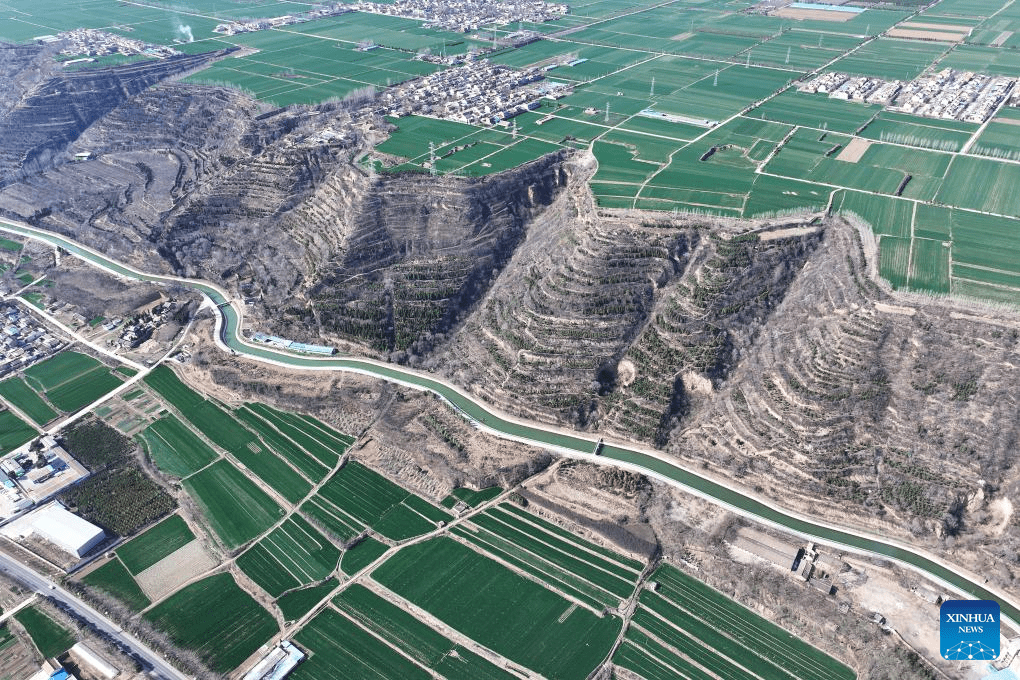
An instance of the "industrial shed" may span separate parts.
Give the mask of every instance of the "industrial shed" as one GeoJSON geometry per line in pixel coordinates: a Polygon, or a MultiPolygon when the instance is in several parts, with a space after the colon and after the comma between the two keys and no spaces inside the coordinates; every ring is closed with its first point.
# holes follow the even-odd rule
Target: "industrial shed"
{"type": "Polygon", "coordinates": [[[82,557],[106,538],[102,529],[68,511],[65,507],[58,502],[54,502],[25,516],[18,524],[16,532],[23,537],[33,534],[55,545],[61,549],[77,557],[82,557]]]}

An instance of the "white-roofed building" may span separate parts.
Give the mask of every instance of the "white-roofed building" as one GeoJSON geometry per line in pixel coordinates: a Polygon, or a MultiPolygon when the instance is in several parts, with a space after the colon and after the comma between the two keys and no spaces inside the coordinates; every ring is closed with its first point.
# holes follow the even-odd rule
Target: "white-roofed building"
{"type": "Polygon", "coordinates": [[[71,513],[58,502],[54,501],[40,509],[26,515],[19,521],[13,522],[6,527],[4,532],[8,535],[15,533],[23,538],[33,534],[55,545],[61,549],[77,557],[82,557],[107,537],[102,529],[71,513]]]}
{"type": "Polygon", "coordinates": [[[111,680],[118,675],[120,671],[86,644],[79,642],[70,648],[71,655],[75,657],[79,663],[88,667],[88,669],[98,674],[107,680],[111,680]]]}

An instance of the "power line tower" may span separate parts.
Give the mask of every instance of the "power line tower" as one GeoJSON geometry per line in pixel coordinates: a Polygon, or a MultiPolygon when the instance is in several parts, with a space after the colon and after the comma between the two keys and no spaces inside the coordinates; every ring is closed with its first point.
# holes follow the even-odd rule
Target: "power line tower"
{"type": "Polygon", "coordinates": [[[606,104],[605,118],[605,122],[608,123],[609,122],[610,110],[610,105],[608,101],[606,104]]]}
{"type": "Polygon", "coordinates": [[[788,49],[785,62],[786,64],[790,64],[789,63],[791,52],[792,47],[788,47],[788,49]]]}
{"type": "Polygon", "coordinates": [[[745,68],[749,68],[751,55],[751,54],[750,50],[747,55],[747,58],[745,64],[745,68]]]}
{"type": "Polygon", "coordinates": [[[430,173],[433,177],[437,174],[436,161],[435,146],[434,142],[430,141],[429,144],[430,166],[430,173]]]}
{"type": "Polygon", "coordinates": [[[653,75],[651,79],[650,93],[649,98],[654,98],[654,91],[655,79],[653,75]]]}
{"type": "Polygon", "coordinates": [[[512,139],[516,141],[518,131],[517,122],[516,118],[513,120],[512,131],[512,139]]]}
{"type": "Polygon", "coordinates": [[[717,87],[719,71],[717,70],[714,75],[713,86],[713,87],[717,87]]]}

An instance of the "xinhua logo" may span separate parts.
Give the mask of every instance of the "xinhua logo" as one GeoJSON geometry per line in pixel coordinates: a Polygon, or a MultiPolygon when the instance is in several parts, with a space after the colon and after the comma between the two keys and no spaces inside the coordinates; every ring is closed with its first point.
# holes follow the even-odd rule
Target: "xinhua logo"
{"type": "Polygon", "coordinates": [[[998,658],[1000,643],[1000,608],[997,602],[989,600],[948,600],[941,605],[940,616],[940,635],[942,656],[948,660],[974,660],[989,661],[998,658]]]}

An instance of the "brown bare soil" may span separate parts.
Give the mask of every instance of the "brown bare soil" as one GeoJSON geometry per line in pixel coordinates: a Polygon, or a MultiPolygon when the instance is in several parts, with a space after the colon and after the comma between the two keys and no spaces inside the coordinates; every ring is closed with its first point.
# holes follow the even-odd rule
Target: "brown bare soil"
{"type": "Polygon", "coordinates": [[[995,123],[1007,124],[1009,125],[1020,126],[1020,120],[1006,117],[999,117],[994,119],[995,123]]]}
{"type": "Polygon", "coordinates": [[[839,154],[836,158],[836,160],[852,163],[856,163],[860,160],[871,145],[871,141],[860,137],[855,137],[839,154]]]}
{"type": "Polygon", "coordinates": [[[927,30],[914,30],[907,28],[898,27],[887,30],[888,37],[911,39],[947,42],[961,42],[967,37],[968,33],[961,33],[927,30]]]}
{"type": "Polygon", "coordinates": [[[11,644],[5,647],[0,655],[0,678],[9,678],[13,679],[28,678],[39,670],[39,663],[35,657],[36,653],[31,645],[17,636],[16,640],[11,644]]]}
{"type": "Polygon", "coordinates": [[[201,540],[196,539],[188,543],[137,575],[135,579],[142,590],[154,603],[164,598],[195,577],[208,571],[217,565],[218,561],[205,550],[201,540]]]}
{"type": "Polygon", "coordinates": [[[950,32],[967,34],[971,31],[971,27],[963,25],[942,24],[916,21],[909,21],[898,24],[898,27],[912,29],[928,29],[936,31],[950,32]]]}
{"type": "Polygon", "coordinates": [[[759,237],[761,241],[767,241],[802,236],[817,233],[821,230],[817,227],[806,227],[796,227],[792,228],[766,231],[761,232],[759,237]]]}

